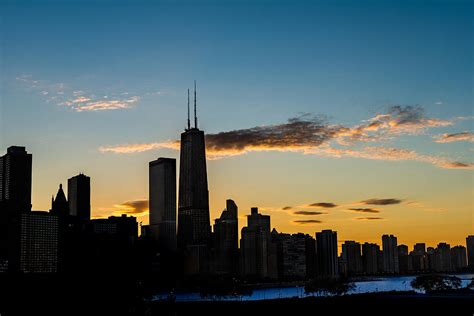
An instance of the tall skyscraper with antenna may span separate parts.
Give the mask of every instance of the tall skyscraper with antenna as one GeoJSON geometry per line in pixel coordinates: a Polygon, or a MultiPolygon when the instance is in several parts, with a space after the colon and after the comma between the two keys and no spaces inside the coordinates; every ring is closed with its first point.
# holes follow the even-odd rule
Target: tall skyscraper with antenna
{"type": "Polygon", "coordinates": [[[209,209],[209,199],[207,175],[204,132],[199,130],[196,109],[196,84],[194,81],[194,127],[190,127],[189,108],[189,89],[188,92],[188,126],[181,135],[180,162],[179,188],[178,211],[178,234],[177,239],[179,249],[185,253],[186,261],[185,268],[189,274],[199,273],[205,270],[207,265],[207,257],[211,231],[209,209]]]}

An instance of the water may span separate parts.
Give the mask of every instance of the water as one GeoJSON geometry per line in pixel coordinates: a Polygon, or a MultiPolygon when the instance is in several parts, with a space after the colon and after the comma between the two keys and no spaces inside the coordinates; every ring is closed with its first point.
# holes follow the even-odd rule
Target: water
{"type": "MultiPolygon", "coordinates": [[[[304,286],[295,286],[291,287],[282,287],[272,288],[254,289],[251,295],[247,296],[225,297],[210,297],[202,298],[199,293],[175,293],[177,303],[178,302],[193,301],[214,301],[216,300],[227,301],[231,300],[236,301],[251,301],[262,300],[297,297],[301,298],[306,297],[313,296],[313,294],[305,293],[304,286]]],[[[398,277],[381,277],[371,280],[354,282],[355,288],[347,294],[356,294],[382,292],[397,291],[410,291],[414,290],[409,283],[416,277],[414,276],[402,276],[398,277]]],[[[460,275],[455,275],[462,280],[462,287],[467,286],[474,277],[474,274],[464,274],[460,275]]],[[[166,294],[157,294],[151,300],[166,300],[168,295],[166,294]]]]}

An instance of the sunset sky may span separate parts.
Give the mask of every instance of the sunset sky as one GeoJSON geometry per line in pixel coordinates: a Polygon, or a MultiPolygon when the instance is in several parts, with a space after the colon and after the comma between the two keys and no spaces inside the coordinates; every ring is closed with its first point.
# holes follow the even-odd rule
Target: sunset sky
{"type": "Polygon", "coordinates": [[[179,136],[186,124],[186,90],[197,80],[199,127],[206,132],[211,220],[219,216],[228,197],[239,205],[239,226],[243,226],[252,206],[258,206],[278,231],[314,233],[323,229],[337,230],[339,240],[381,242],[382,233],[395,234],[400,242],[411,246],[414,242],[464,244],[466,235],[474,233],[473,34],[473,1],[105,1],[4,1],[0,3],[0,154],[10,145],[23,145],[33,156],[33,210],[48,210],[60,183],[81,172],[92,177],[92,216],[99,217],[129,213],[147,224],[148,162],[159,157],[179,157],[179,136]]]}

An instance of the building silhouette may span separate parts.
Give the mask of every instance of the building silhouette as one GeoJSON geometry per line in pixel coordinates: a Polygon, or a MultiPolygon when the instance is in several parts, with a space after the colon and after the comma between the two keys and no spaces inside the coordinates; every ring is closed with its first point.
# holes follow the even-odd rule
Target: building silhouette
{"type": "Polygon", "coordinates": [[[399,265],[399,272],[402,273],[407,273],[412,271],[413,270],[412,263],[412,258],[409,254],[408,246],[403,244],[397,246],[398,257],[399,265]]]}
{"type": "Polygon", "coordinates": [[[432,258],[433,258],[432,263],[432,269],[437,272],[448,272],[452,271],[451,258],[451,249],[450,245],[444,242],[438,244],[436,249],[434,251],[432,258]]]}
{"type": "Polygon", "coordinates": [[[470,269],[474,270],[474,235],[468,235],[466,239],[466,245],[467,251],[468,265],[470,269]]]}
{"type": "Polygon", "coordinates": [[[307,244],[306,237],[303,233],[291,234],[280,233],[279,236],[280,247],[281,251],[278,253],[279,259],[281,262],[279,276],[281,280],[305,279],[307,272],[306,258],[307,248],[306,250],[307,244]]]}
{"type": "Polygon", "coordinates": [[[330,230],[323,230],[323,231],[316,233],[316,245],[317,267],[317,276],[323,278],[334,278],[338,277],[339,273],[338,268],[338,257],[337,236],[337,232],[330,230]]]}
{"type": "Polygon", "coordinates": [[[459,245],[454,247],[453,248],[452,246],[450,255],[451,257],[451,266],[453,271],[461,271],[467,267],[467,261],[466,248],[463,246],[459,245]]]}
{"type": "Polygon", "coordinates": [[[410,252],[410,256],[412,265],[412,270],[415,272],[419,272],[424,271],[428,269],[428,261],[426,251],[426,245],[423,243],[416,243],[413,248],[413,251],[410,252]]]}
{"type": "Polygon", "coordinates": [[[399,271],[398,253],[397,244],[397,238],[393,235],[382,235],[383,267],[383,271],[386,273],[398,273],[399,271]]]}
{"type": "Polygon", "coordinates": [[[379,257],[380,249],[379,245],[378,245],[374,243],[369,243],[365,242],[362,246],[362,255],[363,267],[364,273],[370,275],[377,274],[379,271],[378,267],[379,265],[378,260],[379,262],[379,257]]]}
{"type": "Polygon", "coordinates": [[[0,157],[0,265],[7,268],[11,271],[18,271],[20,260],[20,242],[21,214],[31,211],[32,164],[32,155],[26,152],[25,147],[17,146],[12,146],[7,148],[7,153],[0,157]]]}
{"type": "Polygon", "coordinates": [[[90,178],[82,173],[69,179],[68,180],[68,192],[69,214],[72,216],[76,216],[78,221],[81,222],[89,221],[91,217],[90,190],[90,178]]]}
{"type": "Polygon", "coordinates": [[[353,241],[345,241],[342,245],[342,251],[341,256],[346,266],[347,272],[350,275],[354,275],[362,273],[362,260],[361,247],[360,243],[353,241]]]}
{"type": "Polygon", "coordinates": [[[58,217],[47,212],[33,211],[20,214],[20,259],[19,270],[24,273],[55,273],[58,269],[58,217]]]}
{"type": "Polygon", "coordinates": [[[149,231],[153,240],[158,244],[160,249],[165,251],[172,252],[176,251],[176,159],[168,158],[159,158],[149,163],[149,231]]]}
{"type": "Polygon", "coordinates": [[[69,216],[69,204],[67,200],[61,184],[60,185],[58,191],[55,198],[53,196],[52,201],[51,209],[50,213],[62,218],[69,216]]]}
{"type": "Polygon", "coordinates": [[[241,233],[240,251],[241,255],[241,269],[242,275],[248,278],[256,278],[261,279],[269,277],[269,268],[268,259],[270,239],[270,216],[259,214],[257,207],[251,207],[251,214],[247,216],[247,227],[243,227],[241,233]]]}
{"type": "Polygon", "coordinates": [[[215,249],[214,260],[214,272],[221,274],[236,274],[238,270],[238,208],[234,201],[229,198],[226,202],[226,207],[219,218],[215,220],[214,229],[214,245],[215,249]]]}
{"type": "Polygon", "coordinates": [[[17,213],[30,211],[31,209],[32,166],[32,155],[27,153],[25,147],[17,146],[12,146],[7,149],[7,153],[3,156],[0,157],[0,207],[4,210],[11,210],[17,213]]]}
{"type": "Polygon", "coordinates": [[[191,127],[189,116],[189,90],[188,93],[188,126],[181,135],[179,188],[178,211],[178,225],[177,240],[179,249],[184,252],[186,260],[185,269],[185,274],[196,274],[208,270],[209,244],[211,235],[211,231],[209,209],[209,198],[206,163],[205,142],[204,132],[198,129],[196,110],[196,88],[194,91],[194,127],[191,127]]]}

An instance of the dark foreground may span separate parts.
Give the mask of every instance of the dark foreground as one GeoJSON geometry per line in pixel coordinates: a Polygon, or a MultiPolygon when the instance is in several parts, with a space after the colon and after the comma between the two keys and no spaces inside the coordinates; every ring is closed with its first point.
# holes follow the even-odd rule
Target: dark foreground
{"type": "Polygon", "coordinates": [[[351,295],[336,297],[310,297],[302,299],[283,299],[267,301],[221,302],[149,302],[143,299],[150,294],[140,290],[135,281],[127,281],[117,275],[106,278],[65,277],[56,279],[42,278],[31,280],[24,280],[0,278],[0,316],[17,315],[135,315],[174,315],[217,315],[221,316],[238,315],[260,315],[264,316],[283,315],[295,316],[304,315],[448,315],[474,315],[474,292],[465,290],[427,295],[422,295],[411,292],[379,293],[351,295]]]}
{"type": "Polygon", "coordinates": [[[363,294],[330,298],[314,297],[299,299],[286,299],[266,301],[242,302],[201,302],[170,304],[159,303],[150,305],[150,315],[220,315],[224,316],[233,315],[326,315],[454,315],[474,315],[474,295],[450,295],[446,294],[440,295],[418,295],[413,293],[385,294],[363,294]]]}

